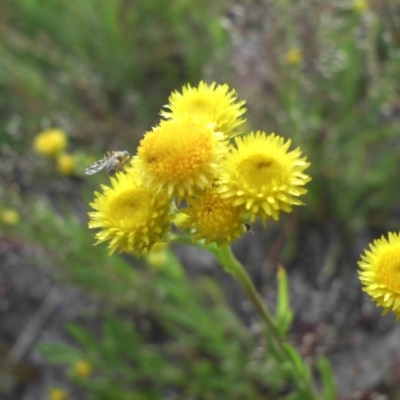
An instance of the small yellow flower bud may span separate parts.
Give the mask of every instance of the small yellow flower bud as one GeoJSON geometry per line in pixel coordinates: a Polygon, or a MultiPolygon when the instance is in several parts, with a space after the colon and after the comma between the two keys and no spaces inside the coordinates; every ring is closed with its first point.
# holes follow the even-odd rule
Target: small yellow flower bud
{"type": "Polygon", "coordinates": [[[19,215],[15,210],[9,209],[4,209],[0,214],[0,219],[3,224],[12,226],[18,224],[20,220],[20,216],[19,215]]]}
{"type": "Polygon", "coordinates": [[[65,153],[60,155],[57,159],[57,168],[61,175],[68,176],[70,176],[74,171],[75,163],[75,159],[72,155],[65,153]]]}
{"type": "Polygon", "coordinates": [[[73,369],[76,374],[77,375],[83,378],[85,378],[91,375],[92,371],[92,366],[87,361],[81,360],[82,361],[78,361],[74,366],[73,369]]]}
{"type": "Polygon", "coordinates": [[[68,398],[67,392],[59,388],[52,388],[49,394],[49,400],[67,400],[68,398]]]}
{"type": "Polygon", "coordinates": [[[154,245],[151,250],[148,254],[147,256],[147,260],[149,265],[155,268],[160,268],[165,265],[166,261],[168,260],[167,245],[165,242],[159,242],[154,245]]]}
{"type": "Polygon", "coordinates": [[[49,157],[55,157],[64,151],[68,143],[67,136],[65,132],[60,129],[49,129],[40,133],[35,137],[34,144],[34,148],[37,153],[49,157]]]}
{"type": "Polygon", "coordinates": [[[285,57],[286,64],[291,65],[295,65],[299,64],[302,59],[302,53],[300,49],[298,48],[291,48],[286,52],[285,57]]]}
{"type": "Polygon", "coordinates": [[[356,12],[361,13],[365,11],[369,8],[368,1],[366,0],[354,0],[353,3],[353,8],[356,12]]]}

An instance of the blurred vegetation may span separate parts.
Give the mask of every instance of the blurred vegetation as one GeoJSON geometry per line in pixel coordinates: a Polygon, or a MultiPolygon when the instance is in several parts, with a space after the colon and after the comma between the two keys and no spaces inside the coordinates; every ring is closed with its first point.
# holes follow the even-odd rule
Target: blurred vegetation
{"type": "Polygon", "coordinates": [[[201,1],[180,0],[169,3],[167,8],[156,1],[106,1],[86,0],[74,5],[57,0],[34,1],[30,0],[2,2],[1,24],[0,69],[0,82],[2,93],[0,107],[6,113],[1,120],[2,141],[10,140],[7,133],[14,118],[23,119],[23,130],[33,134],[44,120],[68,129],[68,133],[82,144],[99,151],[113,144],[116,131],[122,143],[126,146],[132,145],[143,133],[136,129],[149,129],[170,92],[188,82],[197,82],[205,65],[212,59],[221,58],[225,55],[227,35],[220,22],[223,9],[221,1],[212,2],[206,8],[201,1]]]}
{"type": "Polygon", "coordinates": [[[293,8],[287,1],[269,2],[262,22],[265,27],[261,41],[268,58],[262,85],[256,97],[250,99],[256,120],[265,123],[269,130],[282,133],[293,139],[294,146],[301,146],[311,161],[310,173],[313,178],[304,212],[310,221],[322,221],[329,219],[336,222],[344,236],[344,240],[352,242],[356,233],[371,225],[379,230],[396,229],[400,219],[391,220],[398,197],[398,189],[395,183],[399,180],[400,82],[400,12],[399,5],[393,1],[370,1],[356,0],[336,3],[306,1],[293,8]]]}
{"type": "MultiPolygon", "coordinates": [[[[157,1],[104,1],[88,0],[72,3],[55,0],[2,0],[0,4],[0,199],[0,236],[41,251],[35,262],[59,266],[59,278],[77,285],[101,301],[100,328],[96,333],[75,323],[66,328],[77,346],[56,344],[40,347],[51,362],[69,365],[84,359],[93,366],[93,376],[84,379],[70,374],[71,379],[89,399],[126,399],[193,398],[209,399],[276,398],[285,394],[287,374],[264,352],[265,338],[250,334],[226,304],[217,284],[210,279],[189,280],[172,253],[165,249],[161,264],[145,258],[135,263],[129,255],[108,257],[103,246],[92,247],[93,239],[86,227],[86,212],[96,184],[105,179],[104,175],[83,180],[84,167],[110,149],[134,149],[143,132],[151,128],[170,92],[188,82],[197,83],[211,65],[215,67],[214,76],[231,77],[234,72],[229,66],[229,33],[221,22],[232,5],[222,1],[209,2],[177,0],[164,5],[157,1]],[[56,161],[34,154],[33,142],[37,132],[54,127],[62,129],[68,134],[68,150],[76,166],[60,176],[56,161]]],[[[264,1],[267,12],[262,22],[264,50],[268,55],[260,82],[248,100],[250,111],[249,121],[291,138],[295,147],[300,146],[312,164],[310,174],[313,179],[301,218],[305,224],[318,225],[330,220],[339,226],[344,241],[351,246],[357,233],[371,227],[380,231],[398,228],[399,217],[394,213],[398,204],[400,108],[400,10],[396,2],[354,2],[306,1],[295,5],[282,1],[264,1]]]]}

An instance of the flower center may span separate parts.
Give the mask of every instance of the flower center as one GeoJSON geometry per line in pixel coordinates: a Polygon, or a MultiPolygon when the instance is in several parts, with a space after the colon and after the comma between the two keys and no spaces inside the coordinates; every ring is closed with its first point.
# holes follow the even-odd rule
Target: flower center
{"type": "Polygon", "coordinates": [[[377,273],[377,279],[388,288],[394,292],[400,295],[400,243],[395,245],[393,243],[390,247],[390,249],[380,256],[378,261],[376,275],[377,273]]]}
{"type": "Polygon", "coordinates": [[[280,185],[284,180],[284,170],[279,162],[273,157],[267,156],[264,154],[255,154],[243,161],[239,167],[239,173],[248,184],[253,187],[259,187],[264,186],[271,187],[274,185],[280,185]]]}
{"type": "Polygon", "coordinates": [[[192,112],[202,113],[206,114],[207,113],[212,113],[214,112],[214,108],[209,102],[202,98],[194,98],[191,103],[190,106],[192,112]]]}
{"type": "Polygon", "coordinates": [[[115,227],[125,230],[135,229],[142,224],[142,221],[146,221],[146,218],[151,210],[151,203],[149,198],[144,190],[136,189],[131,189],[119,194],[109,203],[109,217],[115,227]]]}

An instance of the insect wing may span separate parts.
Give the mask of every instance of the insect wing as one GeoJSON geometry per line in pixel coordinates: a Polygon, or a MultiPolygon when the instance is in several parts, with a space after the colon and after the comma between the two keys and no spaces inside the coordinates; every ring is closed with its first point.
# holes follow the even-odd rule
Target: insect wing
{"type": "Polygon", "coordinates": [[[104,158],[95,162],[88,166],[85,170],[85,174],[87,175],[91,175],[96,173],[100,171],[105,168],[108,162],[108,161],[107,157],[104,157],[104,158]]]}

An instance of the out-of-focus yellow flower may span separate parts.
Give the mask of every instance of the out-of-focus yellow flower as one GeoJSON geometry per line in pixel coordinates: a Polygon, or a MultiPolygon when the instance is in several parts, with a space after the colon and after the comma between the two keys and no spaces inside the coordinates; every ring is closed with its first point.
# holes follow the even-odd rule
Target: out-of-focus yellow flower
{"type": "Polygon", "coordinates": [[[57,159],[57,168],[60,173],[61,174],[65,176],[69,176],[74,173],[75,165],[75,157],[70,154],[66,153],[62,153],[64,154],[59,155],[57,159]]]}
{"type": "Polygon", "coordinates": [[[215,130],[215,125],[201,119],[193,118],[189,115],[180,118],[163,121],[151,131],[147,132],[138,149],[138,153],[133,162],[134,165],[142,175],[144,181],[150,183],[160,190],[166,190],[170,196],[175,195],[182,199],[186,196],[190,196],[198,190],[202,190],[213,182],[219,174],[219,165],[228,149],[227,142],[223,134],[215,130]]]}
{"type": "Polygon", "coordinates": [[[169,229],[171,218],[169,214],[171,199],[163,190],[156,193],[153,187],[145,186],[134,168],[128,168],[111,178],[111,187],[102,185],[103,193],[95,192],[95,199],[90,205],[95,211],[89,213],[89,228],[100,229],[95,235],[98,243],[108,241],[108,249],[110,254],[116,252],[131,251],[137,255],[148,252],[155,243],[161,242],[164,235],[169,229]]]}
{"type": "Polygon", "coordinates": [[[84,360],[79,360],[81,361],[76,362],[73,367],[73,372],[77,375],[83,378],[85,378],[89,377],[92,373],[92,368],[91,364],[84,360]]]}
{"type": "Polygon", "coordinates": [[[358,263],[360,268],[358,272],[363,291],[370,295],[372,299],[376,304],[384,309],[383,314],[393,311],[397,320],[400,320],[400,233],[390,232],[387,238],[383,236],[373,242],[361,257],[361,261],[358,263]]]}
{"type": "Polygon", "coordinates": [[[236,91],[229,88],[228,84],[217,85],[215,82],[208,86],[205,82],[200,82],[198,87],[184,86],[181,93],[177,91],[173,92],[169,98],[169,104],[164,107],[170,111],[161,110],[161,115],[168,119],[175,119],[187,115],[200,118],[215,125],[215,131],[219,131],[226,135],[231,136],[235,134],[234,130],[246,120],[242,117],[246,110],[244,106],[245,101],[238,101],[236,91]]]}
{"type": "Polygon", "coordinates": [[[42,155],[49,157],[55,157],[62,153],[67,147],[68,141],[66,133],[63,130],[55,128],[57,129],[49,129],[42,132],[37,135],[34,140],[34,147],[36,152],[42,155]]]}
{"type": "Polygon", "coordinates": [[[299,148],[289,151],[291,140],[285,141],[282,137],[260,131],[243,136],[235,138],[236,147],[231,146],[231,151],[225,158],[223,171],[219,182],[222,195],[231,201],[234,207],[242,205],[252,222],[257,216],[266,221],[270,216],[277,221],[280,211],[292,212],[292,205],[302,205],[298,197],[306,192],[304,185],[312,179],[303,172],[309,165],[305,157],[301,158],[301,152],[299,148]]]}
{"type": "Polygon", "coordinates": [[[148,254],[147,257],[147,261],[149,265],[155,268],[159,268],[165,265],[168,259],[168,253],[167,251],[168,247],[167,243],[163,242],[164,243],[156,243],[152,248],[148,254]]]}
{"type": "Polygon", "coordinates": [[[68,399],[68,395],[66,391],[62,389],[58,388],[54,388],[50,390],[49,395],[49,400],[66,400],[68,399]]]}
{"type": "Polygon", "coordinates": [[[13,225],[17,225],[20,221],[20,216],[18,212],[12,209],[5,209],[0,212],[0,219],[3,224],[13,226],[13,225]]]}
{"type": "Polygon", "coordinates": [[[369,8],[369,4],[367,0],[354,0],[353,3],[353,8],[356,12],[361,13],[365,11],[369,8]]]}
{"type": "Polygon", "coordinates": [[[209,190],[205,191],[200,195],[194,198],[188,199],[188,208],[183,211],[189,216],[189,224],[194,235],[194,239],[198,241],[203,240],[207,244],[213,242],[219,245],[228,245],[240,237],[247,230],[245,224],[244,216],[242,208],[235,207],[230,199],[222,198],[217,188],[214,186],[209,190]]]}
{"type": "Polygon", "coordinates": [[[285,55],[285,60],[288,65],[296,65],[300,63],[302,59],[302,51],[298,48],[292,48],[288,50],[285,55]]]}

